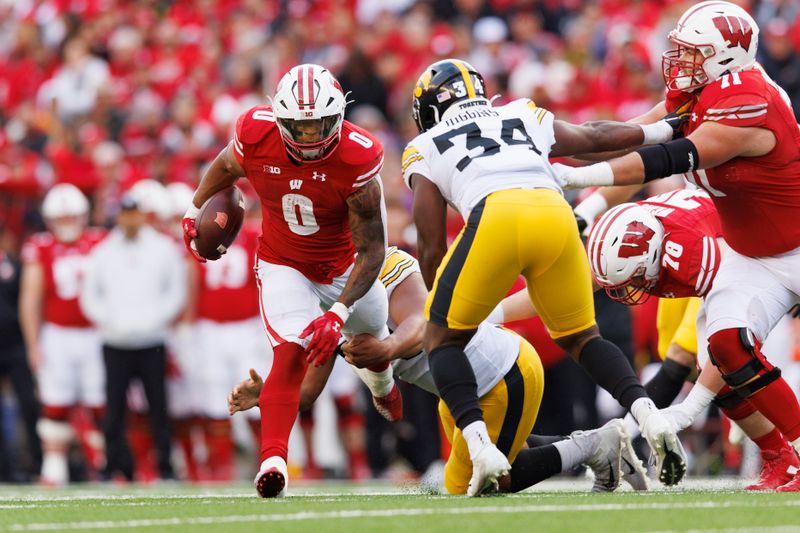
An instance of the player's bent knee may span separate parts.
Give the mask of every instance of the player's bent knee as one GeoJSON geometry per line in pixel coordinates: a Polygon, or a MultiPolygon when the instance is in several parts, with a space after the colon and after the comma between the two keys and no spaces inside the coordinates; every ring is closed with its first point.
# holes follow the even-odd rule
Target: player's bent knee
{"type": "Polygon", "coordinates": [[[719,331],[709,337],[709,355],[712,363],[720,369],[724,381],[740,398],[746,398],[754,394],[782,376],[780,369],[771,364],[761,353],[759,343],[748,328],[736,328],[719,331]]]}
{"type": "Polygon", "coordinates": [[[594,338],[600,337],[599,328],[595,325],[594,325],[584,330],[563,337],[555,338],[554,340],[562,349],[566,351],[576,360],[580,360],[580,355],[585,345],[594,338]]]}

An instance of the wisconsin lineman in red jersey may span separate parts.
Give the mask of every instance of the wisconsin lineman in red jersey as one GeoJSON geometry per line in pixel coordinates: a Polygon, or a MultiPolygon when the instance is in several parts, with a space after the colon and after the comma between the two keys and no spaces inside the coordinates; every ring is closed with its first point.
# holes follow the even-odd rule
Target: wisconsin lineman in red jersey
{"type": "MultiPolygon", "coordinates": [[[[37,427],[44,449],[41,478],[43,483],[59,485],[68,482],[67,450],[73,434],[69,421],[72,408],[81,405],[89,408],[98,424],[105,404],[104,371],[100,341],[96,331],[81,312],[78,301],[83,281],[83,274],[89,252],[104,236],[103,230],[87,228],[89,205],[82,193],[71,184],[60,184],[50,189],[43,203],[42,212],[50,231],[34,235],[23,247],[24,268],[21,281],[20,318],[29,359],[38,379],[39,396],[43,404],[43,413],[37,427]]],[[[94,429],[87,440],[90,464],[97,469],[103,457],[102,435],[94,429]]]]}
{"type": "MultiPolygon", "coordinates": [[[[199,208],[213,193],[233,184],[240,176],[248,177],[260,198],[263,217],[257,264],[262,319],[274,353],[273,366],[266,379],[259,400],[262,421],[261,466],[254,482],[261,497],[283,496],[288,478],[286,463],[288,437],[297,414],[300,386],[308,364],[321,365],[333,354],[342,330],[353,334],[368,333],[382,339],[389,335],[386,325],[388,306],[385,289],[377,278],[384,260],[385,248],[382,191],[379,174],[384,159],[380,142],[367,132],[343,120],[346,99],[337,80],[319,65],[305,64],[292,68],[280,81],[271,105],[256,106],[239,117],[233,140],[223,149],[204,175],[183,224],[188,247],[196,233],[194,220],[199,208]]],[[[391,418],[399,418],[401,411],[399,391],[393,381],[391,369],[387,366],[360,374],[391,418]]]]}
{"type": "MultiPolygon", "coordinates": [[[[691,118],[685,129],[686,138],[639,150],[626,156],[579,169],[559,169],[567,186],[627,185],[681,173],[709,193],[719,213],[725,240],[729,246],[706,302],[710,353],[727,384],[741,396],[747,398],[782,431],[796,451],[800,451],[800,404],[778,370],[763,356],[760,346],[773,326],[800,297],[800,228],[796,222],[800,217],[800,131],[787,96],[755,63],[759,29],[749,13],[729,2],[712,1],[695,5],[685,12],[668,38],[677,46],[664,54],[664,75],[668,93],[664,109],[669,110],[679,102],[679,96],[694,101],[691,118]]],[[[800,473],[778,491],[800,491],[800,473]]]]}
{"type": "MultiPolygon", "coordinates": [[[[720,247],[721,227],[718,215],[709,196],[703,191],[678,190],[634,203],[622,204],[608,211],[593,226],[587,244],[590,265],[594,279],[613,299],[626,304],[642,303],[651,295],[667,298],[703,297],[709,293],[725,252],[724,242],[720,247]]],[[[704,369],[688,399],[668,410],[679,429],[687,428],[712,400],[731,420],[735,421],[760,448],[764,465],[760,482],[747,486],[748,490],[764,490],[776,488],[792,480],[787,471],[800,466],[797,456],[778,430],[748,400],[741,397],[725,384],[718,370],[709,361],[706,337],[706,310],[702,304],[697,320],[696,335],[683,335],[696,337],[696,362],[704,369]]],[[[764,344],[762,351],[770,356],[781,355],[780,341],[772,342],[772,334],[764,344]]]]}

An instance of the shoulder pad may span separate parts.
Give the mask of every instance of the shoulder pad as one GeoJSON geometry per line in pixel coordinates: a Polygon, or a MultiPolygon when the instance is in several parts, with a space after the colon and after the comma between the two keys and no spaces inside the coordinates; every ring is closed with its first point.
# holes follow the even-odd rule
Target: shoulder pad
{"type": "Polygon", "coordinates": [[[710,84],[701,91],[699,98],[699,102],[713,105],[713,102],[721,99],[744,94],[766,95],[765,80],[758,69],[752,69],[746,71],[724,75],[710,84]]]}
{"type": "Polygon", "coordinates": [[[235,134],[238,141],[244,144],[255,144],[262,140],[271,131],[277,127],[272,109],[270,105],[260,105],[249,109],[240,115],[236,124],[235,134]]]}
{"type": "Polygon", "coordinates": [[[387,251],[384,265],[379,277],[382,283],[387,287],[401,278],[417,270],[417,260],[406,252],[395,247],[390,247],[387,251]]]}
{"type": "Polygon", "coordinates": [[[363,170],[359,174],[375,166],[383,157],[383,147],[379,140],[367,131],[353,124],[348,121],[344,121],[341,134],[338,150],[340,160],[345,164],[359,167],[354,170],[363,170]],[[364,167],[370,167],[365,170],[364,167]]]}

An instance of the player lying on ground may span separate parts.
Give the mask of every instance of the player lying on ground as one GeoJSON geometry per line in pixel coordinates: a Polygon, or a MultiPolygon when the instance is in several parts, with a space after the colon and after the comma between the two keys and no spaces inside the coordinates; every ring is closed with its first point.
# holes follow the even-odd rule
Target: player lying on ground
{"type": "MultiPolygon", "coordinates": [[[[677,47],[664,54],[664,75],[668,90],[665,105],[667,112],[691,98],[693,105],[691,119],[684,128],[685,138],[645,148],[611,161],[576,169],[558,167],[566,187],[636,184],[681,173],[710,194],[720,216],[727,249],[712,289],[706,297],[709,349],[712,362],[718,366],[726,383],[740,396],[746,398],[778,428],[796,451],[800,451],[800,405],[791,388],[780,376],[780,371],[764,357],[760,346],[779,319],[800,300],[800,228],[796,222],[800,215],[800,131],[787,95],[763,71],[755,61],[759,28],[747,12],[732,3],[715,1],[694,5],[683,15],[669,37],[677,47]]],[[[778,491],[800,491],[800,471],[778,491]]]]}
{"type": "Polygon", "coordinates": [[[669,140],[673,134],[673,125],[665,121],[646,126],[600,121],[577,126],[555,119],[552,114],[524,98],[502,106],[493,106],[486,97],[482,76],[467,63],[453,58],[430,65],[420,77],[414,89],[413,114],[420,134],[408,144],[401,160],[404,179],[414,195],[414,219],[418,232],[418,248],[423,278],[431,292],[426,303],[426,325],[424,347],[429,354],[431,372],[442,397],[467,441],[474,468],[474,480],[468,492],[476,495],[510,467],[506,459],[489,440],[476,392],[475,375],[463,351],[482,321],[500,301],[520,274],[526,278],[529,292],[552,338],[584,367],[593,379],[635,416],[657,457],[659,477],[668,486],[679,482],[685,471],[685,456],[678,438],[649,398],[621,350],[601,337],[595,321],[590,276],[572,212],[548,162],[549,157],[610,150],[669,140]],[[448,250],[445,224],[447,203],[457,208],[465,221],[464,229],[448,250]]]}
{"type": "MultiPolygon", "coordinates": [[[[510,475],[499,479],[499,490],[507,492],[516,492],[583,462],[595,471],[594,491],[612,491],[618,486],[621,460],[622,475],[635,489],[647,489],[643,468],[634,454],[623,425],[617,419],[597,430],[573,433],[569,438],[530,436],[537,414],[543,389],[543,376],[539,358],[532,346],[516,334],[489,323],[483,323],[467,346],[466,354],[476,374],[481,405],[485,415],[490,436],[512,464],[510,475]]],[[[349,363],[362,367],[380,362],[390,362],[397,377],[437,395],[426,353],[420,351],[423,333],[426,291],[416,260],[404,252],[393,248],[389,252],[381,277],[389,295],[389,325],[393,333],[382,341],[370,335],[359,335],[344,344],[343,350],[349,363]]],[[[445,468],[445,487],[451,494],[465,494],[472,472],[472,466],[466,443],[444,402],[439,403],[439,413],[452,449],[445,468]]],[[[236,387],[229,397],[230,414],[254,407],[258,403],[261,380],[257,373],[251,370],[251,377],[236,387]]],[[[332,359],[321,367],[309,369],[301,390],[301,408],[309,407],[321,392],[333,365],[332,359]]]]}

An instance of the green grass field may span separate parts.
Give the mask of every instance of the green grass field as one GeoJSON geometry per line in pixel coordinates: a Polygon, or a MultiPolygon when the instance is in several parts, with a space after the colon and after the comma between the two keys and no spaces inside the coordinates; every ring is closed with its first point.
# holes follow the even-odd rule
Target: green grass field
{"type": "Polygon", "coordinates": [[[647,532],[710,531],[774,533],[800,532],[800,495],[768,493],[750,494],[734,488],[739,482],[688,482],[679,490],[656,490],[646,493],[620,492],[612,494],[591,494],[583,491],[589,486],[584,480],[548,482],[534,490],[516,495],[472,499],[426,494],[416,487],[399,488],[386,485],[365,486],[337,484],[293,488],[289,497],[278,500],[260,500],[250,486],[220,487],[192,487],[180,485],[141,487],[90,486],[57,490],[27,487],[0,487],[0,531],[209,531],[329,532],[360,532],[367,531],[415,533],[518,532],[574,531],[579,532],[647,532]]]}

